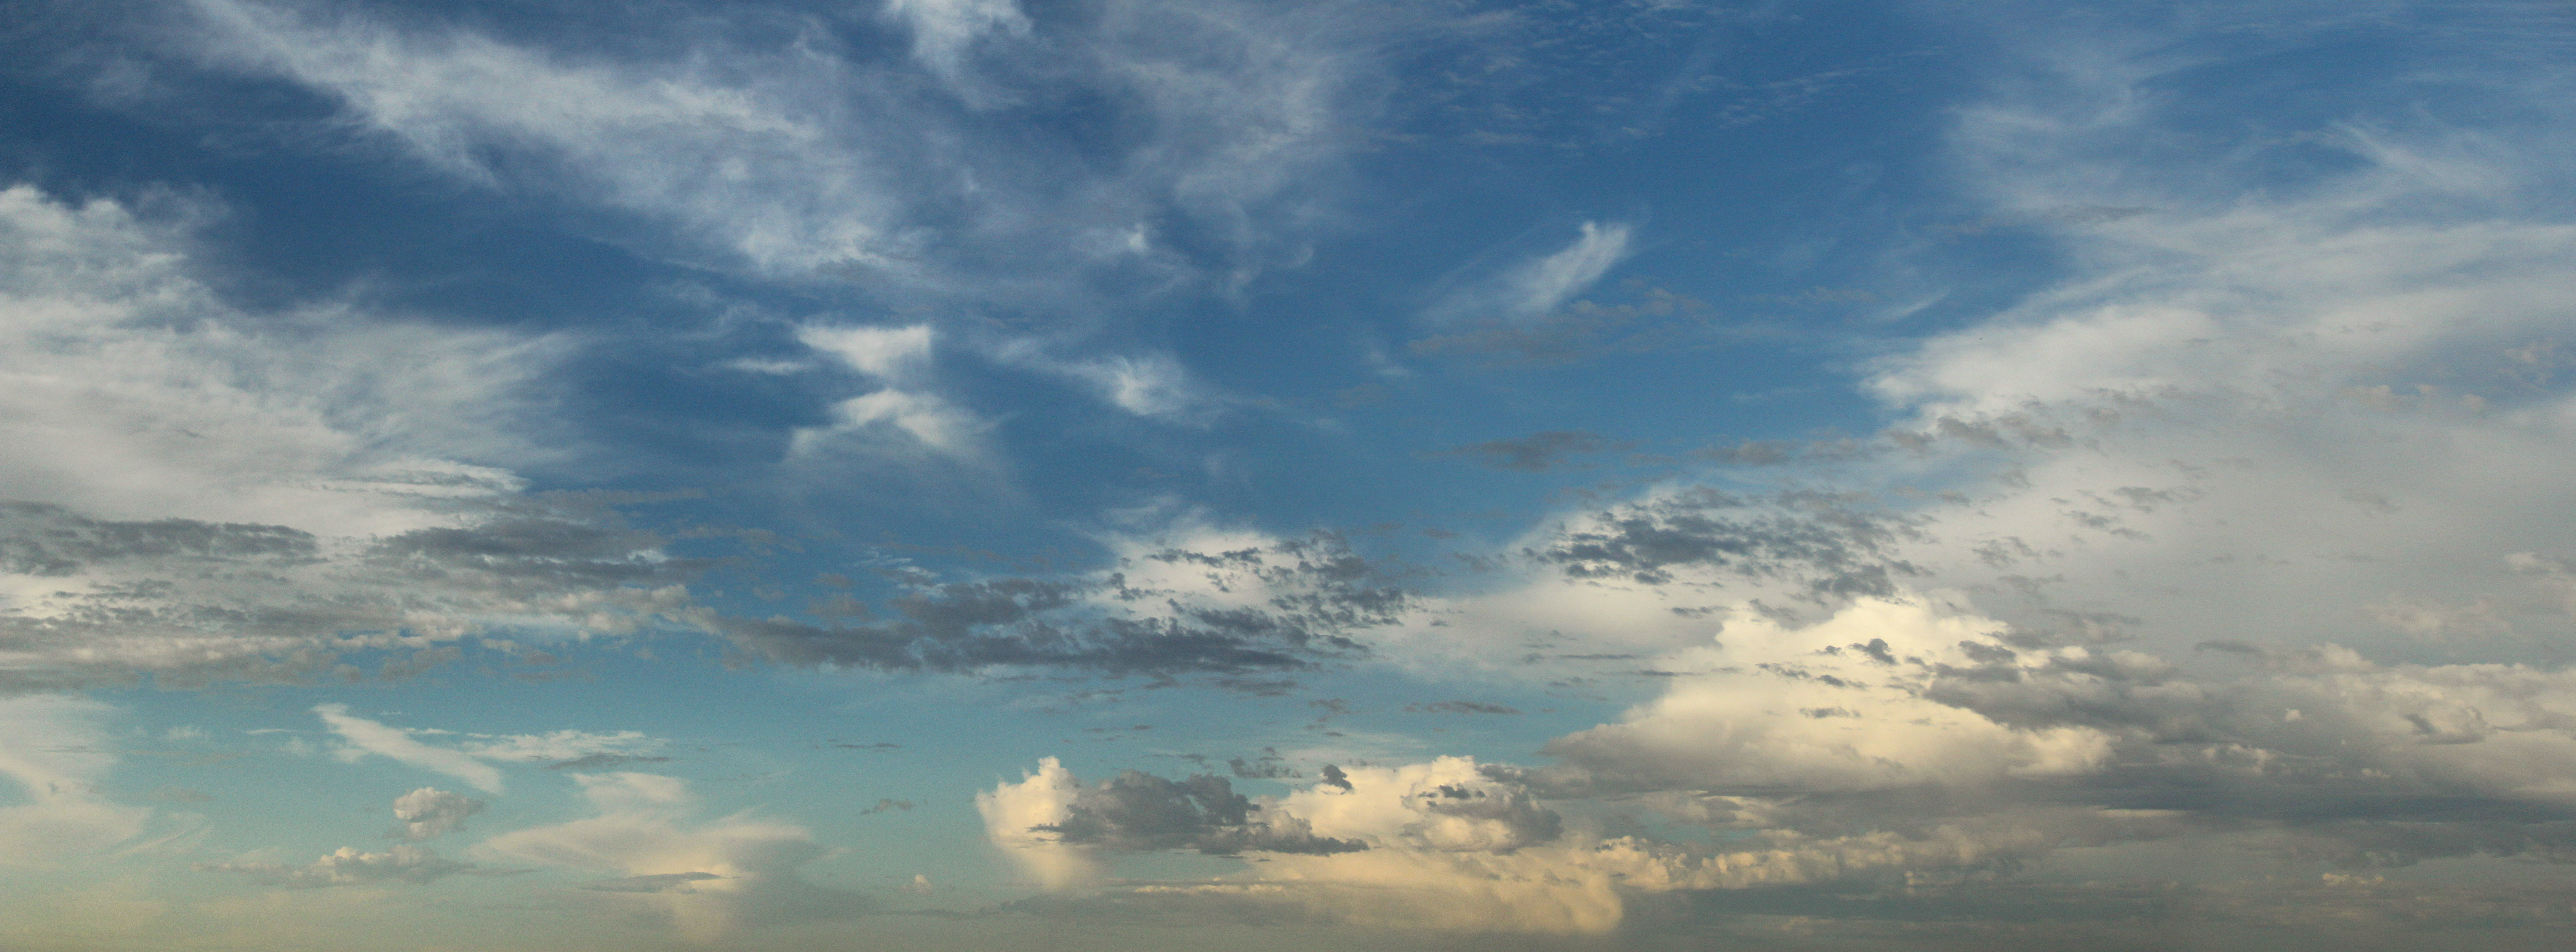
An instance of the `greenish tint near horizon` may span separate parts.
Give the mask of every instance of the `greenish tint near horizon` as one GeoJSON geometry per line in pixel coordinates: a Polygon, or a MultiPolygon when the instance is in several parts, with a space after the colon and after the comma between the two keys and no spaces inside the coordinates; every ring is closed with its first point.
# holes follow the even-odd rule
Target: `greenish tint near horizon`
{"type": "Polygon", "coordinates": [[[1501,2],[161,0],[119,7],[17,0],[0,37],[0,947],[16,949],[1470,949],[2556,948],[2576,849],[2576,391],[2569,7],[2556,3],[1501,2]]]}

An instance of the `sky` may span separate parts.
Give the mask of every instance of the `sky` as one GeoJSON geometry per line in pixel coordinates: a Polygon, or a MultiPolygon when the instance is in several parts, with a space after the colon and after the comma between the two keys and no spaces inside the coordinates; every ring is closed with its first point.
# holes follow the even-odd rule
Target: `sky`
{"type": "Polygon", "coordinates": [[[13,950],[1467,950],[2557,949],[2576,919],[2576,43],[2576,8],[2555,0],[2165,2],[1285,0],[6,0],[0,3],[0,945],[13,950]]]}

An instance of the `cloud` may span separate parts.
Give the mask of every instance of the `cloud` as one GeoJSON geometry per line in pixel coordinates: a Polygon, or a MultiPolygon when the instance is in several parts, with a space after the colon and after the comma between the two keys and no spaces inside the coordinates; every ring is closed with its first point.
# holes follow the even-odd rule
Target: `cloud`
{"type": "Polygon", "coordinates": [[[549,769],[571,769],[576,762],[612,766],[611,759],[618,762],[663,759],[643,755],[664,746],[664,741],[636,731],[592,732],[565,729],[539,734],[511,735],[466,734],[460,750],[483,759],[516,762],[551,761],[549,769]]]}
{"type": "Polygon", "coordinates": [[[432,839],[461,829],[466,818],[485,809],[486,803],[453,792],[423,787],[395,799],[392,812],[401,825],[394,833],[405,839],[416,841],[432,839]]]}
{"type": "Polygon", "coordinates": [[[1525,556],[1579,579],[1627,578],[1643,584],[1666,584],[1685,571],[1711,571],[1730,576],[1795,580],[1820,597],[1882,594],[1897,580],[1920,570],[1898,556],[1901,542],[1925,538],[1908,515],[1863,505],[1866,499],[1813,491],[1789,492],[1770,499],[1743,499],[1704,486],[1651,493],[1635,501],[1583,516],[1522,551],[1525,556]]]}
{"type": "MultiPolygon", "coordinates": [[[[1020,830],[992,830],[996,842],[1021,845],[1027,835],[1036,834],[1046,843],[1120,851],[1191,850],[1214,855],[1245,853],[1333,853],[1367,848],[1359,842],[1317,836],[1300,820],[1233,792],[1229,779],[1203,774],[1176,781],[1130,770],[1091,787],[1075,787],[1069,802],[1048,805],[1043,812],[1061,813],[1061,819],[1020,830]]],[[[1022,781],[1023,791],[979,795],[979,806],[990,800],[998,804],[987,816],[1008,815],[998,805],[1007,796],[1021,800],[1066,791],[1049,776],[1044,763],[1039,772],[1022,781]]]]}
{"type": "Polygon", "coordinates": [[[885,15],[905,23],[913,33],[913,55],[933,71],[954,84],[963,82],[964,59],[971,44],[988,34],[1029,35],[1032,24],[1012,0],[886,0],[885,15]]]}
{"type": "MultiPolygon", "coordinates": [[[[1407,766],[1331,768],[1320,782],[1258,805],[1267,822],[1366,850],[1283,850],[1211,884],[1111,886],[1103,898],[1130,907],[1266,918],[1284,911],[1365,926],[1599,934],[1618,928],[1641,897],[1833,883],[1950,882],[2050,859],[2064,850],[2176,841],[2355,868],[2402,866],[2432,858],[2517,857],[2555,861],[2576,849],[2576,679],[2567,671],[2512,665],[2377,665],[2342,647],[2212,646],[2240,660],[2196,676],[2174,660],[2106,646],[2052,644],[1948,602],[1910,596],[1859,599],[1818,622],[1793,625],[1736,605],[1717,640],[1657,662],[1677,672],[1660,699],[1546,746],[1556,765],[1531,769],[1450,756],[1407,766]],[[1716,836],[1699,844],[1638,835],[1608,836],[1562,818],[1558,805],[1616,799],[1716,836]]],[[[1205,849],[1218,792],[1151,777],[1086,786],[1051,758],[1024,779],[978,796],[992,839],[1059,890],[1102,883],[1107,849],[1205,849]]]]}
{"type": "Polygon", "coordinates": [[[1595,283],[1626,254],[1631,228],[1625,224],[1602,225],[1587,220],[1579,226],[1579,237],[1564,249],[1527,263],[1510,273],[1504,283],[1510,297],[1503,303],[1514,315],[1525,316],[1547,313],[1595,283]]]}
{"type": "MultiPolygon", "coordinates": [[[[1355,81],[1369,33],[1343,18],[1228,3],[1116,2],[1083,17],[1033,20],[1007,0],[900,0],[884,6],[885,18],[910,33],[910,63],[873,56],[867,47],[762,42],[755,34],[695,33],[664,57],[555,49],[473,31],[345,11],[333,15],[249,0],[196,0],[192,53],[203,65],[289,80],[331,96],[354,122],[435,168],[486,188],[551,191],[577,203],[633,214],[660,228],[611,236],[652,253],[788,279],[863,279],[896,293],[1006,300],[1055,307],[1092,297],[1085,281],[1048,278],[1050,272],[1128,285],[1196,281],[1231,286],[1299,253],[1303,216],[1276,212],[1317,200],[1320,182],[1354,143],[1339,119],[1363,101],[1355,81]],[[1082,175],[1027,150],[1027,136],[1052,127],[1027,121],[1027,109],[1079,95],[1110,112],[1056,140],[1068,149],[1109,150],[1082,175]],[[1186,232],[1191,256],[1143,242],[1145,223],[1186,232]],[[1010,57],[973,55],[1010,39],[1010,57]]],[[[639,34],[668,27],[635,22],[639,34]]]]}
{"type": "Polygon", "coordinates": [[[407,730],[348,714],[346,704],[325,703],[313,709],[329,729],[346,744],[337,754],[343,759],[354,761],[371,754],[452,776],[488,793],[501,793],[503,783],[499,770],[471,755],[455,750],[427,745],[413,739],[407,730]]]}
{"type": "Polygon", "coordinates": [[[1211,393],[1171,355],[1153,352],[1072,358],[1055,355],[1034,341],[1018,338],[993,347],[993,357],[1003,363],[1071,381],[1106,403],[1134,415],[1182,425],[1203,426],[1213,421],[1230,401],[1211,393]]]}
{"type": "Polygon", "coordinates": [[[694,883],[725,878],[715,874],[698,872],[625,877],[581,883],[578,888],[591,891],[648,893],[675,892],[694,894],[694,883]]]}
{"type": "Polygon", "coordinates": [[[1089,849],[1065,843],[1047,830],[1071,819],[1073,806],[1085,790],[1081,782],[1055,757],[1041,758],[1037,770],[1025,773],[1020,783],[1001,782],[991,791],[976,793],[975,804],[983,820],[988,839],[1045,891],[1060,892],[1088,885],[1099,876],[1099,868],[1089,849]]]}
{"type": "Polygon", "coordinates": [[[116,761],[104,722],[110,709],[98,702],[62,696],[31,695],[0,698],[0,773],[19,788],[24,801],[0,808],[0,865],[44,868],[75,860],[89,860],[144,834],[152,822],[153,810],[116,804],[99,795],[98,788],[116,761]]]}
{"type": "Polygon", "coordinates": [[[383,852],[363,852],[353,847],[343,847],[301,868],[273,862],[239,862],[197,865],[198,870],[242,874],[261,884],[296,889],[373,885],[392,882],[424,884],[456,874],[482,875],[507,874],[482,870],[473,864],[449,860],[424,847],[397,845],[383,852]]]}
{"type": "Polygon", "coordinates": [[[610,511],[568,499],[543,504],[521,495],[519,478],[489,462],[544,459],[536,437],[551,430],[530,407],[532,382],[566,355],[566,341],[396,319],[338,300],[250,312],[215,293],[194,234],[217,210],[199,201],[147,193],[129,201],[63,202],[23,185],[0,190],[0,400],[0,439],[28,448],[0,459],[0,590],[11,609],[0,621],[14,648],[0,660],[0,682],[18,690],[51,690],[153,677],[173,687],[215,679],[294,680],[337,670],[341,652],[399,647],[428,650],[498,618],[569,628],[628,626],[685,601],[675,584],[694,572],[693,563],[660,556],[657,539],[623,529],[610,511]]]}
{"type": "Polygon", "coordinates": [[[1561,464],[1569,456],[1613,451],[1626,448],[1629,444],[1581,431],[1547,431],[1516,439],[1500,439],[1470,444],[1438,452],[1432,455],[1467,457],[1484,466],[1501,470],[1532,472],[1545,472],[1561,464]]]}
{"type": "Polygon", "coordinates": [[[1625,223],[1581,222],[1575,240],[1559,250],[1527,260],[1503,272],[1472,282],[1447,296],[1428,313],[1435,322],[1447,323],[1465,320],[1521,322],[1546,316],[1596,283],[1627,254],[1632,229],[1625,223]]]}
{"type": "Polygon", "coordinates": [[[780,662],[905,671],[969,671],[1006,667],[1064,667],[1119,674],[1205,672],[1230,674],[1303,669],[1326,659],[1364,655],[1368,649],[1351,634],[1396,622],[1408,610],[1409,595],[1379,582],[1370,564],[1352,552],[1346,539],[1328,533],[1296,540],[1210,527],[1198,514],[1169,515],[1158,536],[1120,532],[1104,537],[1119,568],[1070,579],[1003,577],[977,581],[918,584],[892,603],[899,618],[868,625],[826,627],[785,619],[718,619],[711,622],[756,656],[780,662]]]}
{"type": "Polygon", "coordinates": [[[797,872],[826,853],[805,828],[743,814],[703,821],[695,817],[697,799],[684,780],[660,775],[622,772],[574,775],[597,814],[567,822],[501,833],[474,847],[474,855],[620,874],[616,878],[586,883],[580,888],[613,896],[631,896],[668,917],[679,934],[694,942],[712,942],[759,925],[849,915],[868,907],[864,897],[807,883],[797,872]]]}
{"type": "Polygon", "coordinates": [[[1459,700],[1438,702],[1410,704],[1405,707],[1406,712],[1473,714],[1521,714],[1518,709],[1505,705],[1459,700]]]}
{"type": "MultiPolygon", "coordinates": [[[[603,733],[563,730],[542,734],[516,735],[453,734],[443,731],[425,732],[456,737],[449,747],[424,743],[413,736],[422,731],[394,726],[350,714],[346,705],[326,702],[312,710],[344,744],[335,755],[351,762],[372,754],[455,777],[489,793],[502,793],[503,778],[492,762],[515,763],[548,762],[551,769],[569,769],[578,764],[608,766],[631,761],[668,760],[644,755],[662,746],[662,741],[634,731],[603,733]]],[[[426,810],[453,801],[471,803],[479,810],[479,801],[462,801],[458,795],[423,788],[408,797],[423,797],[419,805],[426,810]]]]}

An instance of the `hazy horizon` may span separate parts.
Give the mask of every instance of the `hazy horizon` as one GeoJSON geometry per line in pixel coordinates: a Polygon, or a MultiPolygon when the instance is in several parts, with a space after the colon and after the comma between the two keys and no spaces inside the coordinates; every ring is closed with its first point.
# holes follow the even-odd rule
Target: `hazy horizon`
{"type": "Polygon", "coordinates": [[[2546,1],[2196,3],[817,0],[11,0],[0,11],[0,945],[15,950],[1142,949],[2557,949],[2576,920],[2576,94],[2576,7],[2546,1]]]}

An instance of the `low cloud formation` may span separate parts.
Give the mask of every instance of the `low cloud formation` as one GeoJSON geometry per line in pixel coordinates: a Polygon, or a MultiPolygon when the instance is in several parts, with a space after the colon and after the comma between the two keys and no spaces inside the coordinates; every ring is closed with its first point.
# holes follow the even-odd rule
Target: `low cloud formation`
{"type": "Polygon", "coordinates": [[[584,884],[586,891],[635,896],[669,919],[680,934],[693,941],[712,942],[758,925],[843,916],[868,908],[865,897],[808,883],[797,872],[826,852],[804,827],[742,814],[704,821],[696,817],[698,799],[685,780],[660,775],[621,772],[573,775],[596,814],[582,819],[502,833],[474,847],[475,856],[618,874],[616,878],[584,884]]]}
{"type": "MultiPolygon", "coordinates": [[[[1340,921],[1388,926],[1573,933],[1612,931],[1644,897],[1795,885],[1958,881],[2049,860],[2073,846],[2115,851],[2177,841],[2347,870],[2400,867],[2442,857],[2575,861],[2576,675],[2521,665],[2379,665],[2337,645],[2282,649],[2216,642],[2180,660],[2090,645],[2050,645],[1951,603],[1908,595],[1860,599],[1818,623],[1786,624],[1738,606],[1713,644],[1660,659],[1675,675],[1662,697],[1618,721],[1560,737],[1543,750],[1559,763],[1531,769],[1451,757],[1400,767],[1327,768],[1321,781],[1259,805],[1266,824],[1365,849],[1280,850],[1216,885],[1120,888],[1117,901],[1263,916],[1285,907],[1340,921]],[[1715,837],[1699,843],[1600,834],[1593,822],[1568,823],[1561,807],[1631,803],[1715,837]]],[[[980,796],[993,840],[1031,864],[1100,862],[1081,848],[1204,849],[1216,790],[1135,774],[1087,787],[1050,759],[1033,775],[980,796]]],[[[1059,889],[1098,882],[1102,871],[1088,865],[1059,889]]]]}
{"type": "Polygon", "coordinates": [[[394,816],[402,825],[393,833],[405,839],[417,841],[432,839],[461,829],[466,818],[484,810],[488,804],[461,794],[429,787],[423,787],[397,798],[393,803],[394,816]]]}
{"type": "Polygon", "coordinates": [[[99,793],[117,759],[106,723],[111,709],[97,702],[65,696],[0,697],[0,775],[17,789],[11,805],[0,807],[0,867],[48,868],[90,859],[144,835],[153,823],[154,810],[114,803],[99,793]]]}
{"type": "Polygon", "coordinates": [[[1015,842],[1021,836],[1067,847],[1093,847],[1113,851],[1193,850],[1207,854],[1232,855],[1246,852],[1330,854],[1367,848],[1361,842],[1316,836],[1304,821],[1234,792],[1228,779],[1204,774],[1175,781],[1131,770],[1089,787],[1056,785],[1050,772],[1062,769],[1051,758],[1012,795],[999,791],[978,797],[990,818],[1030,809],[1061,817],[1017,831],[1002,829],[992,831],[998,840],[1015,842]],[[1033,799],[1072,790],[1070,798],[1037,806],[1033,799]],[[1005,796],[1014,797],[1010,811],[1000,808],[1005,796]]]}
{"type": "Polygon", "coordinates": [[[240,862],[198,865],[198,870],[239,874],[263,885],[300,889],[374,885],[392,883],[426,884],[448,876],[462,874],[492,875],[473,864],[447,860],[428,848],[400,844],[382,852],[363,852],[353,847],[343,847],[304,866],[293,866],[272,862],[240,862]]]}

